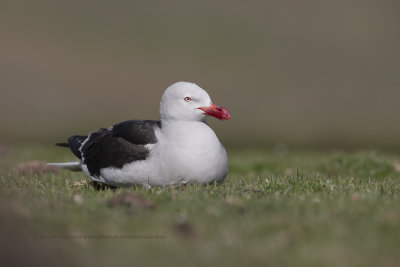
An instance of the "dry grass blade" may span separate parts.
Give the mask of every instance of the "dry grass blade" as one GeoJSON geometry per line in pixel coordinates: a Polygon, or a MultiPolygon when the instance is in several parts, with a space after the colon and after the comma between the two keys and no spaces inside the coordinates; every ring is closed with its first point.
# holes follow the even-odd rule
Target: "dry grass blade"
{"type": "Polygon", "coordinates": [[[263,195],[264,195],[264,192],[256,188],[252,187],[253,188],[246,188],[241,191],[244,192],[252,192],[259,193],[263,195]]]}

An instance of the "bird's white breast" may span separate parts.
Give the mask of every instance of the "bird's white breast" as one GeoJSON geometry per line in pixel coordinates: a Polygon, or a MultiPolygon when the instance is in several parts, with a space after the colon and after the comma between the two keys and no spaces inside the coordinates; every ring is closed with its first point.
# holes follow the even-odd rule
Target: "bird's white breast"
{"type": "Polygon", "coordinates": [[[161,175],[163,174],[168,177],[169,183],[180,182],[178,181],[187,182],[208,183],[214,181],[220,181],[224,179],[228,171],[228,161],[225,149],[213,131],[209,126],[202,122],[174,121],[176,122],[163,122],[162,128],[160,132],[156,133],[159,141],[158,145],[154,150],[157,156],[160,166],[161,175]]]}
{"type": "Polygon", "coordinates": [[[102,178],[108,183],[117,185],[138,184],[163,185],[192,182],[199,183],[209,183],[215,181],[221,181],[226,177],[228,170],[228,161],[225,149],[209,126],[202,122],[175,121],[171,122],[162,122],[162,128],[156,130],[157,144],[151,147],[150,153],[148,159],[127,164],[121,169],[103,169],[101,173],[102,178]]]}

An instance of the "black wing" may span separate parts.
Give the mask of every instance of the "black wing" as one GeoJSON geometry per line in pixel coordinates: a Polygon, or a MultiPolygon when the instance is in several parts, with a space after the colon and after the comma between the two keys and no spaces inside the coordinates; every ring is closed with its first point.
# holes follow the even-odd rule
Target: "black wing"
{"type": "Polygon", "coordinates": [[[139,160],[145,160],[150,151],[144,145],[157,143],[157,139],[154,132],[155,127],[161,128],[161,122],[150,120],[130,120],[116,124],[111,129],[102,128],[97,131],[90,134],[88,138],[80,143],[75,140],[81,140],[77,136],[73,136],[68,139],[68,143],[73,153],[78,151],[79,157],[88,168],[90,175],[95,176],[99,176],[102,168],[110,167],[121,168],[124,164],[139,160]]]}
{"type": "Polygon", "coordinates": [[[130,142],[134,144],[141,144],[143,145],[156,143],[157,141],[154,131],[155,126],[161,128],[161,122],[153,120],[144,120],[140,121],[136,120],[129,120],[116,124],[112,127],[113,133],[113,137],[121,137],[130,142]]]}

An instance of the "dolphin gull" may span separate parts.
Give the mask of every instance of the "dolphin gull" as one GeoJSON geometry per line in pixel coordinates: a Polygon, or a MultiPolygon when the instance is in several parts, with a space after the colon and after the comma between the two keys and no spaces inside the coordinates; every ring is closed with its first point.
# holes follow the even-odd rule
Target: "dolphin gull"
{"type": "Polygon", "coordinates": [[[206,123],[206,115],[213,116],[220,120],[230,120],[230,115],[227,109],[213,104],[207,92],[194,83],[184,82],[177,82],[167,88],[162,96],[160,104],[160,121],[154,120],[131,120],[118,123],[109,128],[102,128],[89,134],[88,136],[80,135],[71,136],[66,143],[60,143],[56,145],[69,147],[72,152],[80,161],[63,163],[48,163],[50,165],[73,170],[82,170],[89,177],[90,181],[112,186],[127,186],[137,184],[148,186],[164,186],[172,184],[178,184],[191,183],[204,184],[223,181],[228,174],[228,159],[225,149],[214,132],[206,123]]]}

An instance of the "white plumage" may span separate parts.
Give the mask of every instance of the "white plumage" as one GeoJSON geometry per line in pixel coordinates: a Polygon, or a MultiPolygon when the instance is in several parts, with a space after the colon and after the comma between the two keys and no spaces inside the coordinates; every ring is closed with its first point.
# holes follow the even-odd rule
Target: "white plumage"
{"type": "Polygon", "coordinates": [[[152,148],[147,159],[142,161],[137,161],[125,164],[122,169],[112,168],[108,168],[102,169],[100,177],[96,181],[112,185],[146,184],[153,185],[164,185],[185,183],[189,182],[202,183],[209,183],[215,181],[222,181],[226,176],[228,172],[228,159],[225,149],[209,126],[201,122],[179,121],[172,121],[170,122],[162,122],[162,128],[156,131],[158,142],[152,148]]]}

